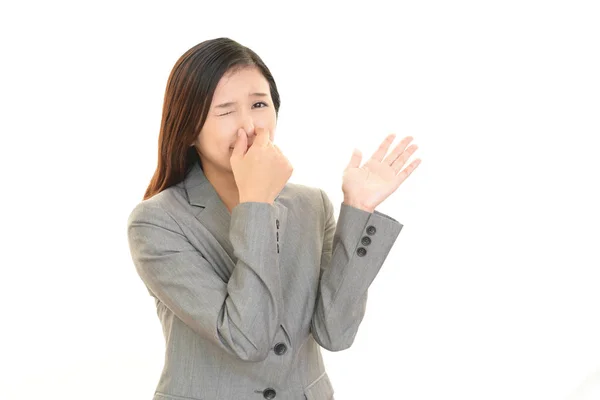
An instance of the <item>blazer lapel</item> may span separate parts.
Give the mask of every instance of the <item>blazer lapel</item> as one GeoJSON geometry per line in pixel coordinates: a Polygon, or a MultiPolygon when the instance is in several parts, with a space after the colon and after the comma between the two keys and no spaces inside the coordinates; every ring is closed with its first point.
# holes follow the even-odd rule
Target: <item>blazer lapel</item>
{"type": "MultiPolygon", "coordinates": [[[[229,237],[229,230],[231,219],[231,215],[211,183],[208,180],[197,162],[191,169],[186,176],[183,182],[183,186],[186,191],[188,200],[193,210],[195,217],[208,231],[208,235],[205,239],[211,242],[207,248],[216,250],[216,254],[211,254],[212,257],[216,257],[219,263],[227,268],[230,276],[237,262],[229,237]]],[[[279,221],[279,238],[280,248],[284,235],[288,209],[279,201],[285,190],[282,190],[275,199],[273,204],[276,208],[277,218],[279,221]]]]}

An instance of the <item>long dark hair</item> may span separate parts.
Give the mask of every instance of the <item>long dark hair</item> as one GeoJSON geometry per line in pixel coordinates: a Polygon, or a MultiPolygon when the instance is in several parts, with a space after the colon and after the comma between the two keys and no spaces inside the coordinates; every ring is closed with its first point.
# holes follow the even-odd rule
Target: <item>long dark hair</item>
{"type": "Polygon", "coordinates": [[[280,98],[274,78],[260,57],[250,49],[229,38],[222,37],[202,42],[189,49],[176,62],[169,76],[165,92],[161,124],[158,141],[158,158],[157,167],[143,198],[145,200],[169,187],[182,181],[191,167],[200,160],[193,144],[204,124],[210,108],[216,86],[224,74],[249,66],[256,66],[268,82],[273,103],[277,116],[280,105],[280,98]]]}

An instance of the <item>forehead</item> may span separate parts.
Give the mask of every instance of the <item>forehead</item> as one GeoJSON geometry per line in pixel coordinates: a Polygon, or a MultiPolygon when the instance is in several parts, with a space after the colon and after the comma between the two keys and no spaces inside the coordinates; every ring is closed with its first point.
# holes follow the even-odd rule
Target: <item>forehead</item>
{"type": "Polygon", "coordinates": [[[246,67],[233,72],[226,73],[220,80],[215,90],[214,96],[220,100],[224,97],[242,95],[248,95],[249,93],[262,91],[269,93],[269,83],[256,67],[246,67]]]}

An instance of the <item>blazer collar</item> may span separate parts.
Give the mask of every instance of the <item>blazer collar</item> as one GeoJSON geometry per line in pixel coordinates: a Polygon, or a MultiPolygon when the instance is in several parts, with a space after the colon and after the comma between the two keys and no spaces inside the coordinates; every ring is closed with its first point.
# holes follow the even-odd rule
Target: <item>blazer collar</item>
{"type": "MultiPolygon", "coordinates": [[[[194,215],[199,221],[210,233],[225,251],[227,254],[220,254],[224,263],[232,270],[236,260],[235,259],[233,249],[229,239],[229,231],[231,220],[231,215],[229,211],[210,182],[206,177],[198,161],[192,167],[180,185],[184,187],[189,202],[192,207],[194,215]]],[[[280,223],[280,241],[284,233],[288,210],[286,206],[282,204],[284,190],[282,190],[274,200],[273,204],[276,208],[276,216],[280,223]]]]}

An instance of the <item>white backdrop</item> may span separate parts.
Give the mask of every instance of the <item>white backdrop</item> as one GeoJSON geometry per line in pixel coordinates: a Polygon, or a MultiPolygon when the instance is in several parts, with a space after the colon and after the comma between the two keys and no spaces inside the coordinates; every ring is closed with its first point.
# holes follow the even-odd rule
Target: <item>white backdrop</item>
{"type": "Polygon", "coordinates": [[[290,181],[324,188],[340,213],[342,172],[355,146],[368,158],[387,134],[413,135],[421,165],[379,209],[405,225],[369,293],[367,312],[351,349],[323,354],[338,399],[544,399],[582,398],[600,384],[600,334],[600,214],[598,138],[600,133],[600,14],[595,1],[462,1],[376,2],[352,6],[344,2],[287,3],[281,2],[24,2],[0,5],[0,30],[3,56],[0,64],[2,209],[0,399],[150,399],[162,368],[164,343],[154,305],[131,262],[125,229],[128,214],[141,199],[154,170],[164,89],[171,69],[181,54],[201,41],[225,35],[253,49],[263,58],[276,79],[282,99],[275,141],[295,167],[290,181]]]}

